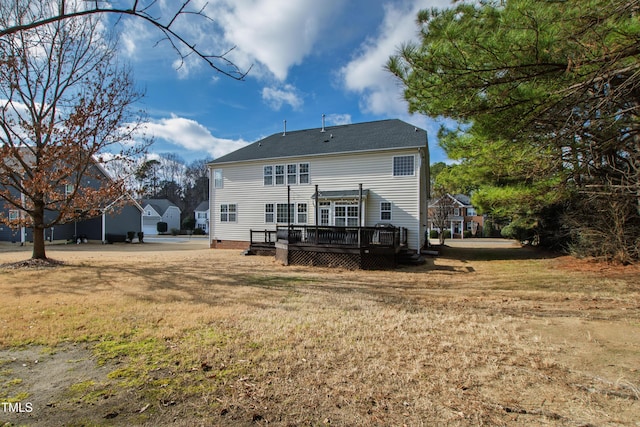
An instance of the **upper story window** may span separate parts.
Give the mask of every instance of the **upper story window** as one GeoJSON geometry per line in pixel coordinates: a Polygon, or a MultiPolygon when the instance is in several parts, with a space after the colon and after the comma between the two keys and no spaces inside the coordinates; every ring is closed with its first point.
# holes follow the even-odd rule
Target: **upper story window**
{"type": "Polygon", "coordinates": [[[222,169],[215,169],[214,172],[214,188],[223,188],[223,173],[222,169]]]}
{"type": "Polygon", "coordinates": [[[310,172],[309,163],[296,163],[298,164],[276,165],[269,165],[263,166],[263,186],[280,185],[310,184],[310,172]]]}
{"type": "Polygon", "coordinates": [[[287,165],[287,184],[289,185],[293,185],[297,184],[297,165],[295,164],[291,164],[287,165]]]}
{"type": "Polygon", "coordinates": [[[273,185],[273,166],[269,165],[268,166],[264,166],[263,173],[263,182],[265,186],[269,186],[273,185]]]}
{"type": "Polygon", "coordinates": [[[275,168],[275,174],[276,180],[275,184],[278,185],[284,185],[285,183],[285,166],[283,165],[276,165],[275,168]]]}
{"type": "Polygon", "coordinates": [[[20,211],[15,209],[11,209],[13,210],[9,210],[9,220],[11,221],[15,221],[20,219],[20,211]]]}
{"type": "Polygon", "coordinates": [[[467,216],[476,216],[477,214],[474,208],[470,207],[471,208],[467,208],[467,216]]]}
{"type": "Polygon", "coordinates": [[[299,166],[299,183],[302,184],[307,184],[310,182],[309,167],[309,163],[300,163],[299,166]]]}
{"type": "Polygon", "coordinates": [[[415,173],[415,157],[412,155],[405,156],[393,156],[393,176],[413,176],[415,173]]]}

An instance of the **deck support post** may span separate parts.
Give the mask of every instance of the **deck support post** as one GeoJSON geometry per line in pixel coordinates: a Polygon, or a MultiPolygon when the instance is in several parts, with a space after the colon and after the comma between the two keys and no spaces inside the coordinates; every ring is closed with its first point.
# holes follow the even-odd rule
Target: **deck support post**
{"type": "Polygon", "coordinates": [[[363,189],[363,185],[361,182],[359,185],[359,191],[358,212],[358,247],[361,247],[361,237],[362,217],[362,209],[363,189]]]}
{"type": "Polygon", "coordinates": [[[318,241],[318,236],[319,214],[319,197],[318,184],[316,184],[315,187],[315,214],[314,212],[315,220],[315,238],[314,238],[316,245],[318,241]]]}

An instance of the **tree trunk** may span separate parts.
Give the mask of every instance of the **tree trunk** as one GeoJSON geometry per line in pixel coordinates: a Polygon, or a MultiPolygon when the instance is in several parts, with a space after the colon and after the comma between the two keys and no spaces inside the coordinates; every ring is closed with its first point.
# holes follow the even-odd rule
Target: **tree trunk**
{"type": "Polygon", "coordinates": [[[32,259],[47,259],[45,251],[44,226],[44,204],[40,203],[36,203],[36,208],[34,209],[33,220],[33,246],[32,259]]]}
{"type": "Polygon", "coordinates": [[[42,227],[33,227],[33,246],[32,259],[47,259],[45,251],[45,247],[44,230],[42,227]]]}

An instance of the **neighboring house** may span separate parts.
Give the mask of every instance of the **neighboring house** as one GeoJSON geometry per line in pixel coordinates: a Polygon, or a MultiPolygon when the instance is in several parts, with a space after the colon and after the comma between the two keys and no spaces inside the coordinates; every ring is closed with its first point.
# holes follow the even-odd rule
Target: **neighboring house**
{"type": "MultiPolygon", "coordinates": [[[[45,230],[45,239],[49,241],[58,240],[74,240],[78,238],[106,242],[109,235],[126,236],[128,232],[132,231],[136,233],[142,230],[142,208],[133,198],[130,194],[126,193],[117,200],[106,201],[100,207],[101,215],[94,217],[63,224],[58,224],[45,230]]],[[[33,241],[33,233],[31,228],[25,227],[11,227],[0,223],[0,241],[21,243],[33,241]]],[[[9,219],[16,219],[26,214],[20,210],[12,207],[0,200],[0,212],[4,212],[9,219]]],[[[103,176],[106,181],[112,179],[104,168],[97,163],[91,166],[97,168],[97,176],[103,176]]],[[[87,187],[98,188],[98,183],[95,179],[86,178],[82,184],[87,187]]],[[[55,215],[55,212],[45,212],[45,218],[55,215]]]]}
{"type": "Polygon", "coordinates": [[[145,235],[153,235],[158,234],[157,227],[158,222],[166,222],[168,232],[172,229],[180,229],[181,227],[180,219],[181,215],[181,210],[173,203],[166,199],[146,199],[141,202],[144,211],[143,216],[143,230],[145,235]]]}
{"type": "Polygon", "coordinates": [[[418,251],[423,245],[427,219],[428,170],[429,158],[426,131],[399,120],[385,120],[372,122],[277,133],[210,162],[210,247],[215,248],[248,248],[251,230],[275,229],[277,225],[287,225],[290,217],[291,224],[345,227],[372,226],[382,223],[407,228],[407,247],[418,251]],[[318,190],[317,211],[315,196],[317,186],[318,190]]]}
{"type": "Polygon", "coordinates": [[[436,230],[440,232],[442,228],[450,231],[452,238],[464,238],[465,232],[469,235],[474,237],[482,235],[482,231],[484,224],[484,217],[478,214],[472,204],[468,196],[460,194],[456,195],[447,194],[437,199],[430,200],[429,205],[429,230],[436,230]],[[438,221],[439,216],[442,220],[438,221]]]}
{"type": "Polygon", "coordinates": [[[210,213],[209,200],[201,202],[194,211],[195,221],[195,227],[201,229],[206,233],[210,232],[209,231],[209,211],[210,213]]]}

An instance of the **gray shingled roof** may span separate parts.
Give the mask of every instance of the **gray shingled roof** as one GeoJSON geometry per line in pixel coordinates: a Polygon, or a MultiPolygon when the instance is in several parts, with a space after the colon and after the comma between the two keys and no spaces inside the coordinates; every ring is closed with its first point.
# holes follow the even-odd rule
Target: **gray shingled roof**
{"type": "Polygon", "coordinates": [[[287,131],[285,135],[281,133],[274,134],[212,161],[211,164],[216,164],[267,159],[340,153],[385,150],[401,148],[425,147],[427,143],[427,136],[426,131],[397,119],[379,121],[327,127],[322,133],[321,128],[293,131],[287,131]]]}
{"type": "Polygon", "coordinates": [[[141,204],[142,206],[151,205],[160,215],[164,215],[164,214],[170,206],[177,207],[175,204],[166,199],[144,199],[141,204]]]}
{"type": "Polygon", "coordinates": [[[202,202],[195,208],[194,212],[195,211],[201,211],[203,212],[209,210],[209,201],[207,200],[202,202]]]}

